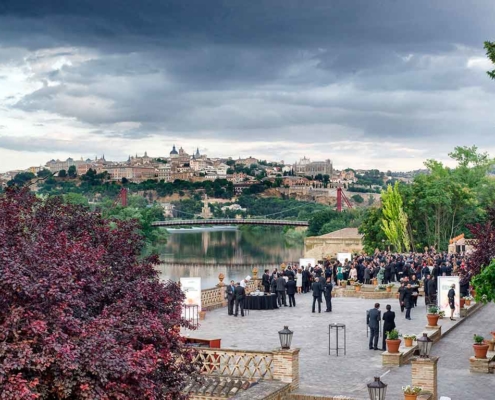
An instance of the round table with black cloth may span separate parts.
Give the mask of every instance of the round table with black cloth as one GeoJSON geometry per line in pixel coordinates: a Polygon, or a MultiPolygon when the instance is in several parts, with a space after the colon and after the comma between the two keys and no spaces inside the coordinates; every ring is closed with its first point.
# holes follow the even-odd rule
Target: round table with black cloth
{"type": "Polygon", "coordinates": [[[274,293],[270,295],[256,296],[246,296],[245,301],[244,308],[251,310],[269,310],[278,308],[277,301],[277,297],[274,293]]]}

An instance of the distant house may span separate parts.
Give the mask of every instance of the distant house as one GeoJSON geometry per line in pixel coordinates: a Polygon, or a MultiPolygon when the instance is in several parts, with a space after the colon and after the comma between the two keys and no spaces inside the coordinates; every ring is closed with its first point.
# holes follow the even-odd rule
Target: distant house
{"type": "Polygon", "coordinates": [[[329,257],[336,257],[337,253],[359,253],[363,251],[363,235],[359,233],[357,228],[345,228],[321,236],[307,237],[304,242],[304,257],[307,258],[323,259],[329,257]]]}

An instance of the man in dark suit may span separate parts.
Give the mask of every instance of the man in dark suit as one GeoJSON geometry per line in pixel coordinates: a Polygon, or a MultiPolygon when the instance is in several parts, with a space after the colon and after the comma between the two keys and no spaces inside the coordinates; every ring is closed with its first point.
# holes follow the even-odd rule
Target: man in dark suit
{"type": "Polygon", "coordinates": [[[238,315],[239,309],[239,307],[241,312],[241,316],[244,317],[244,306],[245,292],[245,288],[241,286],[240,287],[240,282],[236,282],[235,293],[235,312],[234,316],[237,317],[238,315]]]}
{"type": "Polygon", "coordinates": [[[387,310],[383,315],[383,322],[384,320],[383,328],[383,333],[382,350],[386,352],[386,340],[387,334],[391,331],[396,328],[395,321],[395,313],[391,311],[391,306],[387,304],[386,309],[387,310]]]}
{"type": "Polygon", "coordinates": [[[427,284],[428,287],[427,291],[428,289],[429,304],[436,304],[437,300],[437,283],[435,278],[434,277],[430,277],[427,284]]]}
{"type": "Polygon", "coordinates": [[[289,300],[289,307],[296,306],[295,298],[296,288],[296,283],[293,276],[289,276],[289,279],[286,284],[287,293],[289,300]]]}
{"type": "Polygon", "coordinates": [[[309,291],[309,280],[310,282],[309,276],[309,272],[307,268],[303,267],[302,276],[302,284],[303,292],[306,293],[309,291]]]}
{"type": "Polygon", "coordinates": [[[332,295],[331,295],[333,287],[331,276],[327,277],[324,289],[324,293],[326,304],[326,308],[325,312],[331,312],[332,310],[332,303],[331,301],[332,295]]]}
{"type": "Polygon", "coordinates": [[[411,309],[413,306],[413,291],[410,283],[408,283],[406,288],[404,292],[404,305],[406,310],[406,314],[405,318],[409,320],[411,320],[411,309]]]}
{"type": "Polygon", "coordinates": [[[287,306],[285,292],[286,294],[286,282],[282,274],[279,274],[277,279],[276,282],[276,286],[277,298],[278,306],[281,307],[282,305],[287,306]]]}
{"type": "Polygon", "coordinates": [[[229,286],[227,286],[226,291],[227,298],[228,304],[228,315],[233,315],[234,306],[235,298],[235,285],[233,280],[231,280],[229,286]]]}
{"type": "Polygon", "coordinates": [[[269,293],[270,291],[270,279],[269,270],[267,269],[266,268],[262,277],[262,284],[264,288],[265,293],[269,293]]]}
{"type": "Polygon", "coordinates": [[[323,288],[320,281],[318,280],[321,278],[315,277],[315,280],[312,285],[313,298],[312,313],[315,313],[315,306],[317,301],[318,303],[318,312],[321,313],[321,308],[322,298],[323,288]]]}
{"type": "Polygon", "coordinates": [[[376,302],[374,308],[368,311],[367,316],[367,323],[370,332],[369,337],[369,350],[378,350],[379,328],[381,320],[381,313],[379,310],[380,304],[376,302]]]}

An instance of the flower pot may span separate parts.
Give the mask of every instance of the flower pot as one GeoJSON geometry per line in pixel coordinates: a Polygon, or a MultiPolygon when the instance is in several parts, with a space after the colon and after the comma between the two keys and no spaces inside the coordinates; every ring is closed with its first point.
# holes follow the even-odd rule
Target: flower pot
{"type": "Polygon", "coordinates": [[[461,298],[460,301],[460,308],[464,308],[465,303],[465,299],[463,298],[461,298]]]}
{"type": "Polygon", "coordinates": [[[491,334],[493,339],[495,340],[495,331],[492,331],[491,334]]]}
{"type": "Polygon", "coordinates": [[[341,286],[344,288],[346,288],[347,284],[348,283],[344,282],[340,284],[342,285],[341,286]]]}
{"type": "Polygon", "coordinates": [[[375,278],[372,279],[372,283],[374,286],[378,285],[378,280],[375,278]]]}
{"type": "Polygon", "coordinates": [[[387,347],[387,351],[390,353],[399,353],[399,349],[401,341],[400,339],[396,339],[392,340],[391,339],[387,339],[386,341],[387,347]]]}
{"type": "Polygon", "coordinates": [[[494,351],[495,344],[495,340],[490,340],[485,342],[489,345],[487,346],[489,346],[488,351],[494,351]]]}
{"type": "Polygon", "coordinates": [[[475,298],[476,296],[476,291],[475,290],[471,290],[470,295],[471,293],[471,296],[475,298]]]}
{"type": "Polygon", "coordinates": [[[405,394],[404,392],[404,400],[416,400],[418,395],[416,394],[405,394]]]}
{"type": "Polygon", "coordinates": [[[392,290],[392,288],[390,287],[386,287],[386,291],[390,293],[392,290]]]}
{"type": "Polygon", "coordinates": [[[412,347],[413,345],[413,339],[411,338],[404,338],[404,341],[405,347],[412,347]]]}
{"type": "Polygon", "coordinates": [[[361,290],[361,286],[354,286],[356,292],[360,292],[361,290]]]}
{"type": "Polygon", "coordinates": [[[471,304],[471,300],[465,300],[465,304],[466,306],[470,306],[471,304]]]}
{"type": "Polygon", "coordinates": [[[438,324],[439,315],[437,314],[427,314],[428,324],[428,326],[437,326],[438,324]]]}
{"type": "Polygon", "coordinates": [[[474,354],[475,352],[475,358],[482,359],[486,359],[489,346],[488,344],[473,344],[474,354]]]}

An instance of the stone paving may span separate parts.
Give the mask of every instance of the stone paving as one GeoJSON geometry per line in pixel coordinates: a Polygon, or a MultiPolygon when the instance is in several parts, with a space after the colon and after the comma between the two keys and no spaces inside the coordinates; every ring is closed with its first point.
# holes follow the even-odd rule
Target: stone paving
{"type": "MultiPolygon", "coordinates": [[[[245,318],[228,316],[226,307],[209,312],[197,331],[187,333],[191,336],[205,338],[222,338],[222,348],[250,350],[272,350],[279,346],[278,332],[286,324],[294,333],[292,347],[300,347],[300,388],[298,392],[319,395],[346,395],[358,399],[368,399],[366,383],[372,381],[374,376],[384,376],[383,380],[389,384],[389,399],[402,399],[400,392],[401,386],[411,383],[410,365],[399,368],[381,367],[381,351],[369,350],[366,334],[366,310],[371,309],[376,301],[353,298],[333,298],[333,313],[311,314],[312,295],[308,294],[296,295],[297,308],[283,307],[277,310],[258,311],[252,310],[245,318]],[[328,324],[337,322],[347,324],[347,355],[328,355],[328,324]]],[[[494,375],[468,377],[469,373],[469,357],[471,353],[472,333],[478,332],[488,336],[495,322],[493,315],[495,306],[490,305],[475,314],[470,321],[462,324],[443,339],[434,349],[434,353],[441,356],[439,364],[439,393],[455,398],[462,394],[464,400],[484,400],[495,399],[495,395],[487,396],[487,382],[494,383],[494,375]],[[475,382],[481,383],[470,392],[465,389],[475,382]]],[[[424,298],[420,297],[418,301],[418,307],[412,310],[412,321],[407,321],[401,313],[397,299],[389,299],[380,301],[382,313],[386,304],[391,304],[396,314],[397,329],[403,334],[417,334],[423,331],[427,323],[424,298]]],[[[444,319],[439,322],[444,332],[459,323],[444,319]]]]}

